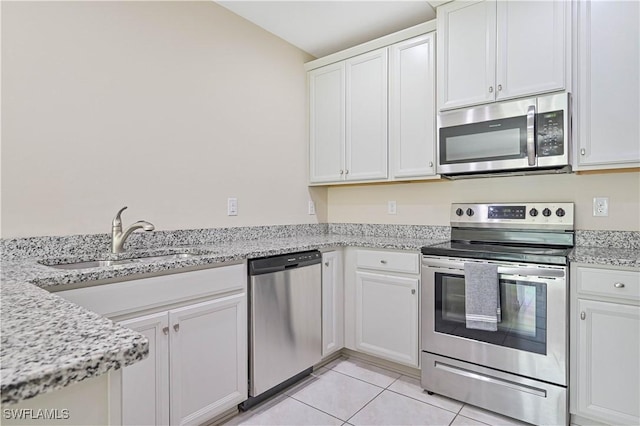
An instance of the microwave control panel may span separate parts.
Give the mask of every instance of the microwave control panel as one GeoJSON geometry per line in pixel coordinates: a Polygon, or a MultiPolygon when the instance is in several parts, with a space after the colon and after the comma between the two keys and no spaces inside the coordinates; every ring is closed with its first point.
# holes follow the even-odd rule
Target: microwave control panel
{"type": "Polygon", "coordinates": [[[564,155],[564,114],[562,110],[558,111],[546,112],[537,114],[537,156],[542,157],[564,155]]]}

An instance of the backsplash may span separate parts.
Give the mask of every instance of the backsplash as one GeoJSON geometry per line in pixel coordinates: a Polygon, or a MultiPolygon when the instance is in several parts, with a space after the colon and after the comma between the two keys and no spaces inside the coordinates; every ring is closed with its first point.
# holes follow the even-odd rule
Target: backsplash
{"type": "MultiPolygon", "coordinates": [[[[191,246],[220,243],[238,240],[246,240],[284,238],[305,235],[322,235],[328,233],[328,224],[300,224],[298,225],[283,225],[201,229],[168,231],[138,232],[132,234],[128,239],[125,245],[126,250],[146,249],[162,247],[191,246]]],[[[89,234],[88,235],[54,236],[5,239],[0,239],[0,259],[9,260],[24,258],[44,258],[96,253],[102,254],[110,252],[111,238],[110,234],[89,234]]]]}
{"type": "Polygon", "coordinates": [[[615,231],[593,230],[576,230],[575,237],[575,246],[594,247],[620,248],[640,250],[640,231],[615,231]]]}
{"type": "MultiPolygon", "coordinates": [[[[269,239],[328,234],[421,239],[436,241],[450,240],[450,226],[383,224],[330,223],[320,224],[279,225],[167,231],[158,231],[147,233],[137,232],[131,235],[126,244],[127,250],[135,250],[166,247],[195,246],[242,240],[269,239]]],[[[28,258],[42,258],[61,257],[95,253],[102,254],[110,252],[111,235],[107,234],[87,234],[89,235],[52,236],[6,239],[0,239],[0,259],[9,260],[28,258]]],[[[576,246],[633,249],[640,250],[640,232],[632,231],[576,230],[576,246]]]]}

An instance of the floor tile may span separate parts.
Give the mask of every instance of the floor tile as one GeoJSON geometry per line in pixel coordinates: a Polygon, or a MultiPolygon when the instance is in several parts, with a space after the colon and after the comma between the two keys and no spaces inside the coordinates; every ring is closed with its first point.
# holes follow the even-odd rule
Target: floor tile
{"type": "Polygon", "coordinates": [[[319,380],[320,376],[330,370],[324,367],[323,367],[311,373],[310,375],[284,390],[283,394],[290,396],[295,393],[302,388],[307,386],[309,384],[319,380]]]}
{"type": "Polygon", "coordinates": [[[388,389],[406,396],[417,399],[419,400],[456,413],[460,411],[464,404],[458,401],[442,396],[435,394],[430,396],[421,386],[419,380],[403,375],[391,385],[388,389]]]}
{"type": "Polygon", "coordinates": [[[303,386],[297,388],[296,392],[289,394],[294,398],[320,410],[346,421],[383,390],[378,387],[348,376],[330,370],[320,375],[316,381],[310,381],[303,386]]]}
{"type": "Polygon", "coordinates": [[[353,417],[348,422],[354,425],[449,425],[456,415],[456,414],[393,392],[385,390],[371,402],[353,417]]]}
{"type": "Polygon", "coordinates": [[[466,404],[459,413],[461,415],[481,422],[495,426],[509,425],[510,426],[523,426],[529,424],[513,418],[500,415],[496,413],[466,404]]]}
{"type": "Polygon", "coordinates": [[[224,426],[239,425],[338,425],[342,425],[343,421],[322,412],[294,399],[282,395],[274,404],[258,407],[255,411],[251,410],[232,419],[224,426]]]}
{"type": "Polygon", "coordinates": [[[486,423],[483,423],[461,415],[457,415],[453,422],[452,421],[451,426],[486,426],[486,423]]]}
{"type": "Polygon", "coordinates": [[[392,384],[400,375],[400,374],[363,362],[352,359],[345,359],[335,364],[332,368],[333,371],[336,371],[381,387],[385,388],[392,384]]]}

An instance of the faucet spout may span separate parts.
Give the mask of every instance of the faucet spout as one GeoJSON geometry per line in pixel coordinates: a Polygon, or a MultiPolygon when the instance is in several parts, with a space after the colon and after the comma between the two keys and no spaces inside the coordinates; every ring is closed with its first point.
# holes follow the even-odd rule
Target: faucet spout
{"type": "Polygon", "coordinates": [[[120,253],[124,251],[124,244],[131,233],[138,229],[142,229],[145,231],[153,231],[155,228],[152,223],[145,221],[139,221],[132,224],[123,231],[122,229],[121,212],[128,207],[125,207],[118,211],[112,223],[112,253],[120,253]]]}

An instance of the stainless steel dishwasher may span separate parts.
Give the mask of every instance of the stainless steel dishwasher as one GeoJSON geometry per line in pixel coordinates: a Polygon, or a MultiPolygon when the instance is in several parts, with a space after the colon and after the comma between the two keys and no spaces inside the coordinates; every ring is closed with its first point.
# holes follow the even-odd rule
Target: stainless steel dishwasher
{"type": "Polygon", "coordinates": [[[321,254],[318,250],[249,260],[249,399],[238,406],[241,410],[245,410],[278,392],[311,372],[313,365],[320,361],[322,356],[321,339],[321,254]]]}

